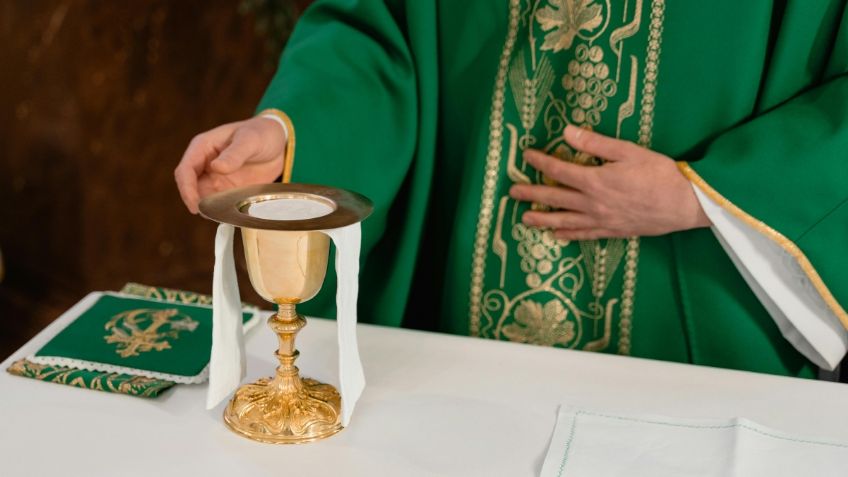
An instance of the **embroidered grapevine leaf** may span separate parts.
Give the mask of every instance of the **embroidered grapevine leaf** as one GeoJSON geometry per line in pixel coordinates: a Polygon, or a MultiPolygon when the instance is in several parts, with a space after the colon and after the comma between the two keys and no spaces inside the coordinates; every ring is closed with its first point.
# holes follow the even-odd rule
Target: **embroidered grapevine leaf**
{"type": "Polygon", "coordinates": [[[530,300],[525,300],[518,304],[515,314],[516,321],[526,326],[537,327],[542,324],[543,310],[540,303],[530,300]]]}
{"type": "Polygon", "coordinates": [[[544,31],[548,32],[545,37],[540,50],[551,50],[555,52],[570,48],[576,35],[581,30],[591,31],[602,24],[602,7],[593,0],[549,0],[550,5],[536,11],[536,19],[544,31]]]}
{"type": "Polygon", "coordinates": [[[567,315],[567,311],[563,305],[559,300],[554,299],[545,304],[544,311],[545,321],[551,323],[561,323],[566,319],[567,315]]]}
{"type": "Polygon", "coordinates": [[[574,321],[567,321],[568,311],[559,300],[554,299],[547,302],[544,306],[540,303],[532,300],[525,300],[519,303],[515,312],[515,322],[504,326],[503,334],[513,341],[548,346],[560,345],[565,346],[575,338],[574,321]]]}

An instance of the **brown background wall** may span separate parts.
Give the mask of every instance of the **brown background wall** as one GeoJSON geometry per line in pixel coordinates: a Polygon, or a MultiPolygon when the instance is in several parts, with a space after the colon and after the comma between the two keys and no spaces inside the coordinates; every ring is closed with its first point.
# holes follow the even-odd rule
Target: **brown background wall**
{"type": "MultiPolygon", "coordinates": [[[[250,1],[222,0],[140,0],[113,2],[90,0],[41,1],[9,0],[0,5],[0,246],[5,259],[5,277],[0,284],[0,360],[6,356],[90,290],[117,290],[127,281],[206,292],[210,291],[214,225],[187,213],[173,184],[173,170],[190,138],[199,131],[250,115],[272,74],[273,56],[267,48],[268,37],[257,33],[257,15],[238,13],[250,1]]],[[[260,302],[243,283],[244,298],[260,302]]]]}

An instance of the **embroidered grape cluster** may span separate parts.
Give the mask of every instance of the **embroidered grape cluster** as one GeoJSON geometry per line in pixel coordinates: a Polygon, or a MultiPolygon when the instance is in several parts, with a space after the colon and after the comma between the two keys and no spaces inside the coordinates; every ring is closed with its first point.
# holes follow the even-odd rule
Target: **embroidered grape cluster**
{"type": "Polygon", "coordinates": [[[590,47],[585,44],[579,44],[575,49],[575,58],[568,63],[568,72],[563,76],[562,83],[566,93],[566,103],[570,110],[571,119],[575,124],[596,126],[600,123],[601,113],[608,107],[608,99],[616,94],[617,88],[616,83],[609,78],[610,72],[608,65],[603,62],[604,53],[602,47],[595,45],[590,47]]]}
{"type": "Polygon", "coordinates": [[[551,230],[525,226],[523,223],[518,223],[513,226],[512,233],[513,238],[518,242],[517,252],[521,258],[520,265],[521,270],[526,274],[526,285],[531,288],[537,288],[542,285],[544,276],[548,275],[554,271],[554,264],[558,263],[562,256],[562,248],[567,246],[569,242],[556,239],[551,230]]]}

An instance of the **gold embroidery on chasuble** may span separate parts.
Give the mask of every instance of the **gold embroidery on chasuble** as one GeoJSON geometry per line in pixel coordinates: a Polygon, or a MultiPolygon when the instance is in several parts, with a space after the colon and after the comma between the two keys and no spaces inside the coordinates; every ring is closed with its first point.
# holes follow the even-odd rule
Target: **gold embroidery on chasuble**
{"type": "Polygon", "coordinates": [[[498,67],[492,100],[488,149],[472,265],[469,318],[471,335],[559,347],[629,354],[639,246],[638,237],[568,242],[555,239],[551,230],[523,226],[521,216],[526,209],[549,210],[542,204],[522,204],[510,198],[507,191],[513,183],[557,184],[525,164],[521,152],[528,148],[539,149],[564,160],[589,166],[602,164],[600,160],[570,148],[561,137],[567,123],[650,145],[665,0],[510,0],[508,29],[498,67]]]}

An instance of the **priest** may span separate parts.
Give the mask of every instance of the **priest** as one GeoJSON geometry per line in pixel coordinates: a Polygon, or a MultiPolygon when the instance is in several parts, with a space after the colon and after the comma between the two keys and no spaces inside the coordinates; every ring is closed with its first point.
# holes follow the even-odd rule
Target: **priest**
{"type": "MultiPolygon", "coordinates": [[[[848,185],[848,14],[845,0],[779,0],[688,2],[649,0],[329,0],[316,2],[301,18],[254,118],[223,125],[195,137],[174,173],[184,202],[196,214],[199,197],[235,186],[273,181],[281,175],[287,142],[298,139],[292,180],[353,189],[375,201],[375,215],[364,224],[361,318],[378,324],[424,328],[487,338],[804,377],[838,366],[848,347],[848,185]]],[[[331,316],[333,282],[329,276],[323,293],[306,305],[312,315],[331,316]]]]}

